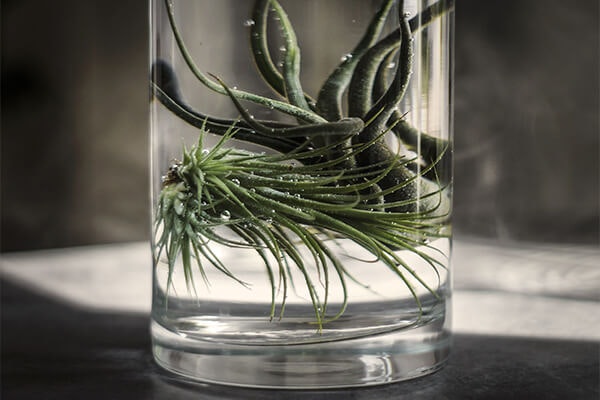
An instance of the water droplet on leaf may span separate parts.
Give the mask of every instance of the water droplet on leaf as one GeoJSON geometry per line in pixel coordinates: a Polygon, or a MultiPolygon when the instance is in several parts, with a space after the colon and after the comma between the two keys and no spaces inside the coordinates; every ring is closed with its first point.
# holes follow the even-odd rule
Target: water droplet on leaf
{"type": "Polygon", "coordinates": [[[174,209],[177,215],[182,215],[184,211],[184,205],[179,199],[175,199],[174,203],[173,204],[174,209]]]}

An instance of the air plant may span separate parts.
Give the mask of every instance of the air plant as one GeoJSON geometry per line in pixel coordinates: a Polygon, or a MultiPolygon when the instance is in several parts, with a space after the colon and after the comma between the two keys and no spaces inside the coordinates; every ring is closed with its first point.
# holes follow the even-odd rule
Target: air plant
{"type": "Polygon", "coordinates": [[[165,257],[169,268],[167,290],[171,287],[177,260],[181,260],[188,289],[193,290],[195,269],[206,280],[206,268],[215,268],[241,285],[247,285],[211,251],[210,242],[254,250],[263,261],[271,286],[271,319],[277,315],[277,292],[284,291],[278,314],[283,317],[292,268],[300,271],[309,293],[318,327],[343,316],[347,303],[347,282],[354,279],[333,250],[340,238],[351,240],[396,274],[412,294],[420,311],[421,303],[412,281],[416,281],[434,296],[439,297],[437,288],[429,286],[398,254],[399,249],[417,253],[436,272],[445,265],[422,250],[431,238],[447,236],[448,200],[445,191],[449,178],[443,169],[451,151],[449,142],[421,133],[406,122],[398,109],[409,82],[412,66],[412,34],[453,7],[454,2],[441,0],[411,19],[405,14],[403,0],[385,0],[372,18],[362,38],[353,50],[324,82],[315,99],[304,91],[300,79],[300,50],[293,27],[283,7],[275,0],[257,0],[254,5],[250,33],[250,47],[259,74],[272,89],[277,98],[264,97],[229,86],[218,76],[202,72],[195,63],[176,24],[172,2],[165,0],[166,10],[177,46],[188,68],[204,86],[231,99],[241,116],[237,121],[201,114],[183,101],[174,71],[165,61],[158,61],[153,66],[152,94],[170,111],[199,130],[199,140],[191,149],[184,148],[181,160],[171,166],[164,177],[156,211],[155,232],[156,258],[165,257]],[[273,63],[268,45],[268,15],[275,14],[286,44],[282,68],[273,63]],[[293,117],[297,123],[255,120],[242,103],[251,102],[293,117]],[[331,273],[337,277],[343,292],[343,303],[335,313],[328,313],[327,306],[331,273]],[[232,138],[272,149],[268,154],[242,150],[229,145],[232,138]],[[399,12],[400,26],[386,36],[381,36],[395,2],[399,12]],[[385,142],[388,135],[394,135],[410,152],[394,150],[385,142]],[[217,144],[209,148],[203,145],[208,133],[222,136],[217,144]],[[315,267],[321,278],[316,283],[308,271],[315,267]],[[390,73],[387,67],[395,56],[398,67],[390,73]],[[316,289],[323,284],[324,295],[316,289]]]}

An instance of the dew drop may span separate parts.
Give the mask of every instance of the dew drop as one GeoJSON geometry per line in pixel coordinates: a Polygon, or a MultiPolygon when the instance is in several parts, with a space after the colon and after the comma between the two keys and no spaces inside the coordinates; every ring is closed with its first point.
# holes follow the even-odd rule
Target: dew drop
{"type": "Polygon", "coordinates": [[[390,62],[387,66],[388,69],[392,69],[396,67],[396,63],[394,62],[390,62]]]}
{"type": "Polygon", "coordinates": [[[344,62],[350,60],[352,58],[352,54],[350,53],[348,53],[341,57],[341,61],[344,62]]]}
{"type": "Polygon", "coordinates": [[[239,186],[240,185],[240,181],[236,178],[234,178],[230,180],[232,181],[230,182],[234,183],[234,184],[239,186]]]}
{"type": "Polygon", "coordinates": [[[184,211],[184,205],[180,200],[176,199],[174,202],[174,209],[177,215],[182,215],[184,211]]]}
{"type": "Polygon", "coordinates": [[[254,25],[255,25],[255,21],[252,19],[248,19],[244,21],[243,25],[246,27],[250,27],[254,25]]]}
{"type": "Polygon", "coordinates": [[[207,149],[203,149],[201,153],[204,157],[208,155],[209,154],[209,150],[207,149]]]}
{"type": "Polygon", "coordinates": [[[226,221],[230,220],[231,216],[230,212],[228,210],[225,210],[220,214],[220,218],[225,221],[226,221]]]}
{"type": "Polygon", "coordinates": [[[280,46],[279,49],[281,52],[285,52],[286,51],[286,47],[284,46],[280,46]]]}

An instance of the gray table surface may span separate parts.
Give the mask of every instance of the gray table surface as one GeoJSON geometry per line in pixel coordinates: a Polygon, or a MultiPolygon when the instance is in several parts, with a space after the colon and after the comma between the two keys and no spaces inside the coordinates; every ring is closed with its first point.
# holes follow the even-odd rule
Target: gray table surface
{"type": "Polygon", "coordinates": [[[525,397],[535,399],[599,399],[600,315],[600,252],[598,248],[570,245],[508,244],[461,238],[454,243],[453,271],[454,275],[453,318],[454,344],[452,354],[445,368],[435,374],[411,381],[363,389],[311,391],[252,390],[191,383],[161,370],[152,362],[148,324],[150,301],[151,269],[149,245],[144,242],[3,254],[0,258],[2,358],[1,394],[3,399],[228,399],[508,399],[525,397]]]}

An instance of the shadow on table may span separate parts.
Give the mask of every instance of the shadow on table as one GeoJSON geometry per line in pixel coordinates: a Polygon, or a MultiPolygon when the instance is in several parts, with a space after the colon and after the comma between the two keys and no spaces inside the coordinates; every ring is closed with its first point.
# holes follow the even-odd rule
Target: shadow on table
{"type": "Polygon", "coordinates": [[[598,399],[599,375],[599,343],[469,335],[455,335],[452,355],[446,367],[433,375],[405,382],[361,389],[296,391],[261,390],[192,383],[164,371],[153,363],[150,347],[148,315],[85,311],[44,297],[1,279],[1,399],[179,399],[186,400],[259,399],[272,400],[342,399],[346,400],[389,399],[506,399],[515,398],[548,399],[598,399]]]}

